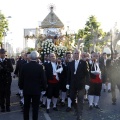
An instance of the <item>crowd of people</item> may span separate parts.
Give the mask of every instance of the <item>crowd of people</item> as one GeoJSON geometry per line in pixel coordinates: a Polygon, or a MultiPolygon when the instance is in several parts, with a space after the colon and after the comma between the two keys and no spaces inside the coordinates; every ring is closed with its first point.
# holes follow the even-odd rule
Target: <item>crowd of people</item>
{"type": "MultiPolygon", "coordinates": [[[[45,54],[42,62],[37,51],[34,51],[26,53],[22,53],[20,58],[17,60],[16,67],[14,71],[14,77],[18,77],[18,84],[19,90],[17,94],[20,96],[20,103],[22,106],[24,120],[29,120],[29,113],[31,102],[32,104],[33,120],[38,120],[38,113],[39,107],[46,108],[46,112],[50,114],[51,104],[52,102],[52,107],[54,111],[58,111],[57,104],[59,102],[61,106],[65,106],[66,99],[67,101],[67,107],[66,112],[70,112],[73,105],[74,113],[76,116],[76,120],[81,120],[82,118],[83,105],[84,101],[88,101],[89,105],[88,106],[90,110],[94,109],[100,109],[99,100],[101,95],[101,91],[111,93],[112,95],[112,104],[116,106],[116,85],[120,91],[119,71],[120,73],[120,59],[116,50],[112,55],[108,55],[105,53],[100,54],[93,51],[90,53],[82,52],[77,49],[73,51],[67,51],[63,58],[57,57],[55,53],[45,54]]],[[[13,72],[13,68],[10,59],[6,58],[6,52],[3,48],[0,51],[0,98],[1,112],[10,111],[10,102],[11,84],[12,80],[11,76],[11,72],[13,72]]]]}

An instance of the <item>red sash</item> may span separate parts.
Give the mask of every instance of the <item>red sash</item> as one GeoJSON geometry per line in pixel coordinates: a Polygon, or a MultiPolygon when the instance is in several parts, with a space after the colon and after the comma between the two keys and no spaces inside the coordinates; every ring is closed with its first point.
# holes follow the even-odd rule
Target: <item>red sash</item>
{"type": "Polygon", "coordinates": [[[102,81],[99,76],[100,75],[96,75],[96,78],[94,80],[92,77],[90,81],[93,83],[102,83],[102,81]]]}
{"type": "Polygon", "coordinates": [[[53,79],[52,80],[48,80],[49,83],[58,83],[60,81],[58,80],[57,80],[55,75],[53,75],[53,79]]]}

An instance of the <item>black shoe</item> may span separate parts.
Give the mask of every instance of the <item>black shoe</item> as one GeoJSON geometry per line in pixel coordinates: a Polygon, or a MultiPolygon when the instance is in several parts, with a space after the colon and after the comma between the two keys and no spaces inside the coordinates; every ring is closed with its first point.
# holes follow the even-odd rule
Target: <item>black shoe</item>
{"type": "Polygon", "coordinates": [[[66,110],[66,112],[70,112],[71,110],[71,108],[69,106],[66,110]]]}
{"type": "Polygon", "coordinates": [[[87,97],[86,99],[85,97],[84,101],[88,101],[87,97]]]}
{"type": "Polygon", "coordinates": [[[106,89],[102,90],[105,92],[106,92],[106,89]]]}
{"type": "Polygon", "coordinates": [[[63,102],[61,102],[61,106],[65,106],[65,103],[63,102]]]}
{"type": "Polygon", "coordinates": [[[49,113],[49,109],[46,109],[46,112],[49,113]]]}
{"type": "Polygon", "coordinates": [[[93,108],[92,104],[91,106],[90,104],[89,109],[92,110],[93,108]]]}
{"type": "Polygon", "coordinates": [[[20,96],[20,94],[18,93],[15,95],[20,96]]]}
{"type": "Polygon", "coordinates": [[[77,119],[75,120],[82,120],[82,116],[77,116],[77,119]]]}
{"type": "Polygon", "coordinates": [[[97,104],[95,107],[95,105],[93,106],[97,109],[101,109],[100,108],[97,104]]]}
{"type": "Polygon", "coordinates": [[[47,106],[43,104],[39,107],[45,108],[47,106]]]}
{"type": "Polygon", "coordinates": [[[7,106],[6,111],[6,112],[10,112],[11,111],[9,106],[8,108],[7,106]]]}
{"type": "Polygon", "coordinates": [[[53,107],[54,112],[55,111],[58,111],[57,107],[53,107]]]}
{"type": "Polygon", "coordinates": [[[112,105],[116,105],[116,102],[113,102],[112,105]]]}
{"type": "Polygon", "coordinates": [[[108,93],[112,92],[110,91],[112,90],[108,90],[108,93]]]}
{"type": "Polygon", "coordinates": [[[5,109],[1,109],[1,112],[5,112],[5,109]]]}

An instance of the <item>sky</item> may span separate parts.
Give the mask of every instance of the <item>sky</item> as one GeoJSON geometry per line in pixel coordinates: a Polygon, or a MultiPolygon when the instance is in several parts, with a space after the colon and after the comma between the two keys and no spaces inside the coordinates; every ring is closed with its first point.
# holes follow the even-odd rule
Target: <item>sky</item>
{"type": "Polygon", "coordinates": [[[102,23],[101,24],[101,28],[106,32],[113,28],[113,27],[116,21],[118,25],[118,28],[120,28],[120,17],[119,10],[120,8],[118,2],[119,4],[119,0],[0,0],[0,9],[3,14],[7,17],[7,16],[11,16],[12,17],[8,19],[9,21],[9,31],[7,39],[8,40],[13,44],[14,48],[19,47],[23,47],[23,37],[24,29],[27,28],[34,28],[38,27],[38,22],[43,20],[48,14],[50,12],[49,7],[52,3],[55,7],[54,13],[58,16],[65,26],[65,27],[69,24],[71,30],[78,31],[76,30],[81,29],[84,27],[85,23],[88,19],[89,16],[94,15],[97,17],[98,22],[102,23]]]}

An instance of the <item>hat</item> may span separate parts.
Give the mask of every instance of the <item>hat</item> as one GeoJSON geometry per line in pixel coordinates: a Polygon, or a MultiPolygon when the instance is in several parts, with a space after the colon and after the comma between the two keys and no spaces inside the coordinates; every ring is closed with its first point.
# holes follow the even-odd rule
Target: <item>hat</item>
{"type": "Polygon", "coordinates": [[[6,50],[2,48],[1,47],[0,52],[1,54],[5,54],[6,52],[6,50]]]}

